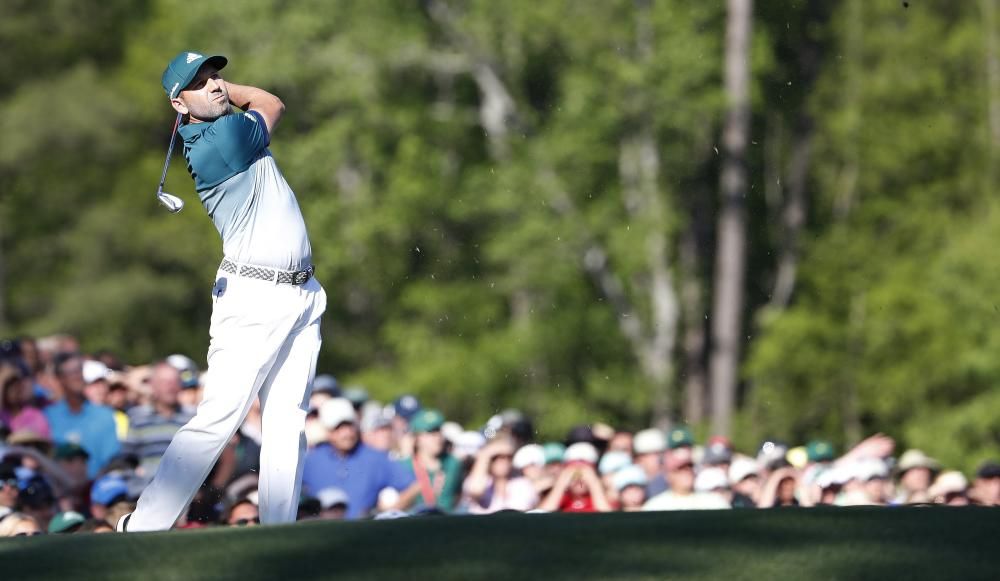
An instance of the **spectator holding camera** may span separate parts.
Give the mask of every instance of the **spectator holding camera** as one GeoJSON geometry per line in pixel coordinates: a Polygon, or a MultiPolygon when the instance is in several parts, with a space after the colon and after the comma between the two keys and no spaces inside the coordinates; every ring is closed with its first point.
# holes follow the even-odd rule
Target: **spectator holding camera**
{"type": "Polygon", "coordinates": [[[595,468],[598,458],[597,450],[590,443],[578,442],[567,447],[563,460],[564,465],[553,486],[539,507],[542,510],[550,512],[608,512],[614,510],[605,492],[604,486],[595,468]]]}

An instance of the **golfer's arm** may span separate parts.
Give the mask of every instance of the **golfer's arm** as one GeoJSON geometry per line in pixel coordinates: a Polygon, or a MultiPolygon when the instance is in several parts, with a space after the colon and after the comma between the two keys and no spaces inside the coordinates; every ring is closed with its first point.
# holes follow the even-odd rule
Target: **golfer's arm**
{"type": "Polygon", "coordinates": [[[235,84],[227,81],[226,83],[231,103],[244,111],[255,110],[263,117],[269,136],[280,119],[285,109],[283,102],[276,96],[262,89],[254,87],[235,84]]]}

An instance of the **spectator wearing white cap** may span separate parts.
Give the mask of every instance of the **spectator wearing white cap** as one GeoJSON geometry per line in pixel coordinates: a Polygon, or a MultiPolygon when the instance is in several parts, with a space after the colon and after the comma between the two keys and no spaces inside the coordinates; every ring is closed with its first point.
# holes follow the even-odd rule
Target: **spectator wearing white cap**
{"type": "Polygon", "coordinates": [[[928,491],[936,475],[941,469],[940,462],[926,455],[921,449],[910,449],[903,453],[896,466],[898,477],[898,483],[894,500],[896,504],[908,504],[930,502],[928,491]]]}
{"type": "Polygon", "coordinates": [[[865,462],[866,473],[864,475],[864,483],[865,491],[870,501],[876,505],[887,505],[892,497],[892,483],[888,476],[890,475],[888,465],[881,459],[872,459],[865,462]]]}
{"type": "Polygon", "coordinates": [[[841,464],[847,471],[847,478],[838,504],[844,506],[860,506],[885,505],[888,497],[886,490],[888,479],[888,467],[880,458],[863,457],[841,464]]]}
{"type": "Polygon", "coordinates": [[[641,511],[644,504],[647,499],[646,492],[646,487],[648,483],[648,477],[642,468],[634,464],[623,468],[615,473],[612,479],[618,497],[618,510],[625,512],[632,512],[641,511]]]}
{"type": "Polygon", "coordinates": [[[475,459],[477,454],[486,444],[486,437],[480,432],[471,430],[467,430],[455,435],[452,445],[452,453],[459,461],[464,462],[475,459]]]}
{"type": "Polygon", "coordinates": [[[651,498],[669,489],[669,485],[663,467],[664,455],[667,449],[667,441],[666,436],[661,430],[650,428],[637,432],[633,439],[634,463],[643,468],[647,476],[647,497],[651,498]]]}
{"type": "Polygon", "coordinates": [[[345,519],[349,505],[349,497],[345,491],[336,487],[329,487],[319,491],[316,497],[320,505],[320,511],[318,517],[321,520],[341,520],[345,519]]]}
{"type": "Polygon", "coordinates": [[[177,353],[171,355],[166,358],[166,362],[178,370],[180,374],[182,389],[178,396],[178,401],[183,407],[192,408],[197,408],[203,398],[204,388],[204,376],[201,374],[197,365],[191,358],[185,355],[177,353]]]}
{"type": "Polygon", "coordinates": [[[728,505],[732,506],[732,495],[726,471],[720,466],[709,466],[702,469],[696,476],[694,486],[696,493],[711,494],[717,495],[725,501],[728,505]]]}
{"type": "Polygon", "coordinates": [[[811,495],[811,506],[823,505],[828,506],[838,505],[840,499],[842,487],[850,478],[847,470],[837,465],[822,466],[811,473],[811,481],[807,482],[807,493],[811,495]]]}
{"type": "Polygon", "coordinates": [[[372,449],[361,443],[356,412],[351,402],[343,398],[333,398],[323,403],[319,411],[319,420],[327,430],[327,441],[318,445],[308,452],[304,462],[303,483],[306,492],[314,496],[326,488],[335,487],[342,489],[348,496],[349,502],[345,518],[354,519],[366,516],[375,508],[380,491],[386,488],[401,490],[407,488],[412,482],[412,477],[390,460],[386,453],[372,449]]]}
{"type": "Polygon", "coordinates": [[[96,360],[88,359],[83,362],[82,372],[85,384],[84,393],[89,402],[96,405],[107,405],[108,401],[110,369],[103,363],[96,360]]]}
{"type": "Polygon", "coordinates": [[[506,438],[498,438],[485,446],[479,451],[469,474],[466,478],[463,487],[466,505],[470,514],[487,514],[505,510],[528,511],[534,509],[540,501],[532,483],[526,478],[514,476],[512,460],[514,453],[513,443],[506,438]]]}
{"type": "Polygon", "coordinates": [[[950,470],[940,473],[928,491],[933,503],[950,506],[966,506],[971,503],[968,497],[969,483],[965,476],[959,471],[950,470]]]}
{"type": "Polygon", "coordinates": [[[730,486],[732,493],[731,504],[732,508],[756,508],[760,490],[759,468],[756,461],[744,456],[736,456],[730,465],[728,472],[730,486]]]}
{"type": "Polygon", "coordinates": [[[618,491],[614,485],[613,478],[618,471],[626,467],[633,465],[631,454],[627,452],[617,451],[608,451],[602,455],[598,464],[598,470],[605,488],[607,494],[613,505],[618,503],[618,491]]]}
{"type": "Polygon", "coordinates": [[[0,537],[14,537],[33,536],[45,534],[38,519],[23,513],[15,512],[7,515],[0,523],[0,537]]]}
{"type": "Polygon", "coordinates": [[[531,482],[536,493],[540,498],[551,489],[555,481],[555,477],[546,470],[547,460],[545,449],[540,444],[528,444],[517,450],[512,461],[512,466],[531,482]]]}
{"type": "Polygon", "coordinates": [[[588,442],[577,442],[567,447],[563,460],[563,467],[552,488],[539,506],[541,510],[549,512],[557,511],[564,512],[610,512],[613,508],[596,470],[598,455],[596,448],[588,442]]]}
{"type": "Polygon", "coordinates": [[[643,511],[688,510],[717,509],[730,509],[729,503],[718,494],[698,492],[694,489],[695,477],[692,453],[690,446],[674,448],[667,457],[667,476],[670,486],[669,490],[649,499],[643,506],[643,511]]]}

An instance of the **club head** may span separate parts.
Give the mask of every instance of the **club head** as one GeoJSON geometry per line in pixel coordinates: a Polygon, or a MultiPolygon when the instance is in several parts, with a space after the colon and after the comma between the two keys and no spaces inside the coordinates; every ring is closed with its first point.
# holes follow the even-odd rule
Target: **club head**
{"type": "Polygon", "coordinates": [[[171,213],[178,213],[184,206],[183,200],[178,197],[161,190],[158,190],[157,197],[160,203],[171,213]]]}

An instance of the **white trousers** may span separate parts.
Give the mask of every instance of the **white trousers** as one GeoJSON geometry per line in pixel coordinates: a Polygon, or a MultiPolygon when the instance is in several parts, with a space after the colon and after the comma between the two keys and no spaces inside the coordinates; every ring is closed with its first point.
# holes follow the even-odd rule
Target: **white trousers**
{"type": "Polygon", "coordinates": [[[153,480],[143,492],[128,524],[128,532],[170,529],[189,504],[246,415],[256,397],[261,400],[262,438],[258,495],[261,522],[268,525],[296,520],[305,450],[304,426],[320,343],[320,319],[326,308],[326,293],[314,277],[301,287],[251,279],[219,271],[213,291],[213,309],[207,374],[203,398],[194,417],[177,432],[163,456],[153,480]]]}

